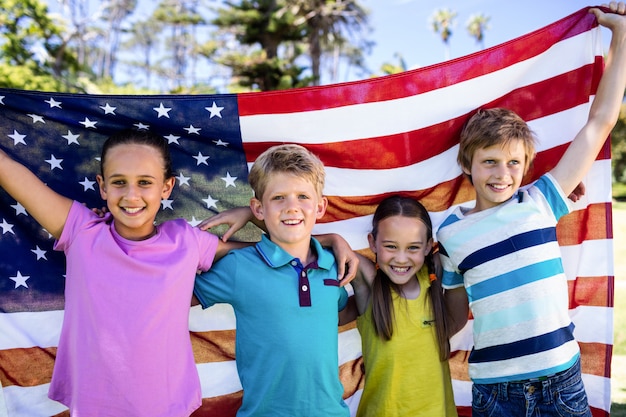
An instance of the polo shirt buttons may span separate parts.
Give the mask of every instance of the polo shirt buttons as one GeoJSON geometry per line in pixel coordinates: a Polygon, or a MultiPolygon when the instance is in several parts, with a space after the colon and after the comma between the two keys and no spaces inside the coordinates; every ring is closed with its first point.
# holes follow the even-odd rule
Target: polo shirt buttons
{"type": "Polygon", "coordinates": [[[297,266],[297,264],[298,264],[296,260],[293,260],[289,263],[293,266],[297,266]]]}
{"type": "Polygon", "coordinates": [[[302,288],[302,291],[306,292],[308,290],[308,286],[306,285],[302,285],[301,290],[302,288]]]}

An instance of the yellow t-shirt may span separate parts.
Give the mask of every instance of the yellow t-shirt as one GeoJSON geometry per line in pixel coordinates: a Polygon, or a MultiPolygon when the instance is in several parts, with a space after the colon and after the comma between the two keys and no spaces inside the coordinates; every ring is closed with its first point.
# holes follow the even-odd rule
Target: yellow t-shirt
{"type": "Polygon", "coordinates": [[[394,295],[395,326],[391,340],[385,342],[375,334],[371,314],[371,302],[364,314],[357,319],[357,327],[362,337],[362,351],[365,368],[365,384],[356,417],[434,417],[457,417],[457,411],[454,401],[448,361],[440,362],[431,305],[426,293],[431,284],[425,267],[418,274],[421,291],[416,299],[410,300],[394,295]]]}

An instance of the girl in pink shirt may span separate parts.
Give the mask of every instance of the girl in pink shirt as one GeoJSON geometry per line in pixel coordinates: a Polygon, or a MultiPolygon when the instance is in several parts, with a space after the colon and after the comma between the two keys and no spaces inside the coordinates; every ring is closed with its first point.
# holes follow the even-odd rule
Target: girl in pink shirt
{"type": "Polygon", "coordinates": [[[197,269],[208,270],[214,259],[243,244],[222,242],[214,235],[193,227],[183,220],[171,220],[156,226],[155,219],[162,200],[168,198],[175,184],[167,141],[155,133],[129,130],[110,137],[104,144],[101,159],[101,173],[97,176],[101,197],[106,201],[108,213],[103,217],[50,189],[24,166],[13,160],[0,150],[0,185],[14,198],[56,239],[55,249],[65,251],[67,262],[65,312],[49,396],[67,406],[73,416],[160,416],[167,417],[188,416],[201,405],[202,397],[188,330],[188,318],[194,280],[197,269]]]}

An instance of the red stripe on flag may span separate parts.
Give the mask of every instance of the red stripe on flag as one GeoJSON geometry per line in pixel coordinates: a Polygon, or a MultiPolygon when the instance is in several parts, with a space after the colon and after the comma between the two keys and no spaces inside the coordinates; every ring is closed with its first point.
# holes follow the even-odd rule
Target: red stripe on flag
{"type": "MultiPolygon", "coordinates": [[[[386,169],[407,166],[429,159],[456,145],[461,129],[469,114],[465,114],[425,128],[392,135],[318,144],[307,144],[307,148],[319,156],[325,165],[331,167],[358,169],[386,169]]],[[[594,64],[586,65],[578,69],[513,91],[480,107],[500,107],[513,108],[525,120],[529,121],[557,113],[588,102],[590,94],[595,94],[598,80],[594,80],[593,74],[602,68],[602,62],[600,58],[594,64]],[[537,106],[538,101],[542,102],[542,106],[537,106]]],[[[281,142],[243,142],[247,161],[251,163],[266,149],[281,142]]],[[[426,69],[420,69],[404,73],[404,77],[412,79],[414,84],[420,81],[426,69]]],[[[289,101],[287,96],[282,102],[289,101]]],[[[314,90],[320,93],[324,90],[314,90]]]]}

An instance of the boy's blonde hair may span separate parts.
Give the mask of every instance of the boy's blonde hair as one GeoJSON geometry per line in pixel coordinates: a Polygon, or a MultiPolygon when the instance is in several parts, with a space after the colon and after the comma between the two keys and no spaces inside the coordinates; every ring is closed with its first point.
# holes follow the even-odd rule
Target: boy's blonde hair
{"type": "Polygon", "coordinates": [[[276,173],[288,173],[304,179],[312,183],[319,197],[322,197],[325,179],[325,173],[323,164],[319,158],[303,146],[292,144],[284,144],[271,147],[262,153],[255,161],[250,171],[248,178],[249,183],[254,192],[256,198],[261,200],[271,176],[276,173]]]}
{"type": "Polygon", "coordinates": [[[512,110],[501,108],[493,108],[491,109],[481,109],[467,121],[460,135],[460,146],[457,159],[458,164],[467,171],[471,171],[472,159],[477,150],[496,145],[504,145],[513,140],[523,140],[526,158],[525,165],[525,171],[528,169],[535,156],[535,138],[534,134],[525,121],[512,110]]]}

